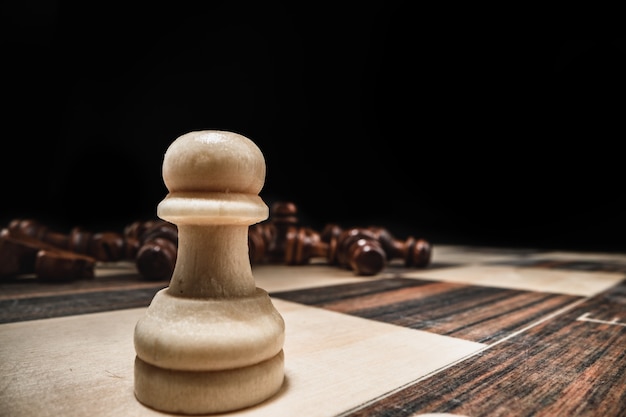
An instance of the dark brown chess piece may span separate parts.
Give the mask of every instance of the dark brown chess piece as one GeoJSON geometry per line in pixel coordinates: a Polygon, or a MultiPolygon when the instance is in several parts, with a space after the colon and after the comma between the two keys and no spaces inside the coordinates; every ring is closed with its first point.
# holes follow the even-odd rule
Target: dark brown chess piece
{"type": "Polygon", "coordinates": [[[45,237],[48,231],[48,227],[44,225],[38,221],[34,219],[26,218],[28,219],[14,219],[7,225],[6,230],[8,232],[13,236],[24,235],[32,237],[36,239],[45,241],[45,237]]]}
{"type": "Polygon", "coordinates": [[[336,238],[337,243],[336,255],[334,261],[337,265],[352,269],[358,274],[369,275],[373,275],[381,271],[387,263],[386,254],[373,232],[365,228],[354,227],[342,231],[336,238]]]}
{"type": "Polygon", "coordinates": [[[170,278],[173,272],[177,258],[178,242],[178,235],[177,226],[169,222],[162,220],[157,220],[149,224],[141,233],[139,237],[140,246],[135,257],[135,262],[139,273],[145,278],[151,280],[166,280],[170,278]]]}
{"type": "Polygon", "coordinates": [[[284,261],[286,238],[288,229],[293,226],[297,226],[298,222],[296,205],[291,202],[279,201],[272,204],[270,212],[270,217],[268,222],[266,222],[266,227],[274,229],[271,233],[271,239],[266,254],[267,261],[271,263],[282,262],[284,261]]]}
{"type": "Polygon", "coordinates": [[[53,250],[42,249],[37,252],[34,269],[38,279],[49,281],[63,281],[94,278],[95,274],[94,270],[96,262],[94,258],[76,253],[57,249],[53,250]]]}
{"type": "Polygon", "coordinates": [[[135,221],[125,227],[123,231],[124,236],[128,239],[134,239],[139,241],[147,230],[152,226],[157,223],[161,221],[160,219],[151,219],[143,221],[139,220],[135,221]]]}
{"type": "Polygon", "coordinates": [[[328,243],[335,239],[340,235],[343,230],[339,224],[333,223],[327,223],[324,227],[320,233],[321,240],[328,243]]]}
{"type": "Polygon", "coordinates": [[[329,254],[329,244],[322,241],[320,235],[312,229],[307,227],[300,227],[292,226],[287,229],[284,247],[284,263],[288,265],[303,265],[309,262],[312,257],[320,257],[327,258],[329,254]]]}
{"type": "Polygon", "coordinates": [[[22,274],[33,273],[34,269],[37,252],[40,250],[40,246],[36,244],[39,240],[25,236],[21,239],[12,235],[9,229],[5,228],[0,231],[0,277],[10,277],[22,274]]]}
{"type": "Polygon", "coordinates": [[[137,220],[123,228],[123,235],[126,242],[126,255],[127,259],[135,260],[143,242],[142,240],[145,233],[152,226],[161,221],[160,219],[151,219],[147,220],[137,220]]]}
{"type": "Polygon", "coordinates": [[[177,248],[175,244],[169,240],[164,238],[155,238],[144,243],[138,251],[136,259],[136,266],[140,274],[145,278],[149,280],[166,280],[170,278],[173,272],[177,255],[177,248]]]}
{"type": "Polygon", "coordinates": [[[276,230],[271,223],[258,223],[249,227],[248,239],[249,249],[249,257],[251,263],[256,264],[266,261],[269,248],[272,246],[275,238],[276,230]]]}
{"type": "Polygon", "coordinates": [[[113,262],[130,258],[134,255],[135,248],[128,245],[128,242],[121,233],[110,231],[106,231],[102,232],[99,232],[92,235],[88,245],[88,249],[86,253],[100,261],[107,262],[113,262]]]}
{"type": "Polygon", "coordinates": [[[360,238],[349,246],[347,257],[349,266],[357,275],[368,276],[376,275],[385,268],[387,261],[385,253],[377,240],[369,238],[360,238]]]}
{"type": "Polygon", "coordinates": [[[129,255],[124,236],[120,233],[109,231],[94,233],[84,230],[79,227],[74,227],[69,234],[63,234],[52,230],[48,227],[33,219],[15,219],[9,223],[7,228],[14,236],[21,235],[29,236],[52,245],[57,248],[63,249],[68,251],[90,256],[99,261],[115,261],[123,259],[129,255]]]}
{"type": "Polygon", "coordinates": [[[34,273],[39,279],[52,280],[69,280],[93,278],[96,259],[92,257],[65,250],[31,236],[4,228],[0,233],[0,276],[6,277],[34,273]]]}
{"type": "Polygon", "coordinates": [[[361,239],[376,240],[376,235],[371,231],[365,228],[357,227],[352,227],[341,231],[337,237],[337,249],[335,258],[332,263],[345,267],[349,267],[349,250],[351,245],[361,239]]]}
{"type": "Polygon", "coordinates": [[[422,268],[428,266],[431,260],[432,252],[432,245],[425,239],[418,239],[412,236],[407,237],[404,241],[397,240],[387,229],[380,227],[371,227],[368,229],[374,233],[385,251],[389,260],[396,259],[402,259],[405,266],[410,267],[422,268]]]}
{"type": "Polygon", "coordinates": [[[334,265],[338,264],[337,258],[338,238],[342,230],[337,224],[328,224],[319,234],[312,229],[307,227],[291,227],[287,229],[285,247],[284,262],[288,265],[302,265],[308,263],[312,257],[318,257],[325,258],[329,264],[334,265]]]}
{"type": "Polygon", "coordinates": [[[83,230],[78,227],[73,228],[69,234],[64,234],[51,230],[46,226],[33,219],[16,219],[9,223],[8,228],[12,235],[16,236],[21,235],[29,236],[52,245],[55,247],[73,252],[85,254],[89,253],[89,246],[92,236],[91,232],[83,230]]]}

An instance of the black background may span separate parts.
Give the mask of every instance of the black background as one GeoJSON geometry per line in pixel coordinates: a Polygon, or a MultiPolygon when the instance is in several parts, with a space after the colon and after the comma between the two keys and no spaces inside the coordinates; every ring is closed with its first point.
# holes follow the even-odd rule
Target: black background
{"type": "Polygon", "coordinates": [[[194,129],[234,130],[254,140],[265,155],[268,175],[261,196],[268,204],[285,199],[297,203],[302,222],[317,228],[331,222],[347,226],[378,224],[389,228],[399,237],[410,235],[429,239],[433,244],[449,243],[568,249],[624,251],[626,226],[622,200],[626,38],[609,23],[566,11],[485,9],[424,6],[410,2],[328,3],[257,2],[155,3],[145,7],[38,1],[2,3],[2,59],[2,222],[32,216],[60,229],[78,226],[94,229],[119,229],[135,220],[155,217],[156,206],[167,193],[160,174],[164,151],[175,138],[194,129]]]}

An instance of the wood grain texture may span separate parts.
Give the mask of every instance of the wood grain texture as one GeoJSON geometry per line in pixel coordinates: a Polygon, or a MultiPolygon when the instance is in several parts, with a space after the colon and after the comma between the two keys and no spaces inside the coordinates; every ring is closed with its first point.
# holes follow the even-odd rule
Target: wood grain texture
{"type": "Polygon", "coordinates": [[[337,285],[328,287],[273,293],[275,297],[328,309],[365,318],[483,343],[492,343],[533,322],[571,303],[580,297],[557,294],[474,286],[453,283],[395,277],[358,283],[337,285]]]}
{"type": "Polygon", "coordinates": [[[5,323],[93,313],[148,306],[158,290],[162,288],[162,285],[153,285],[146,288],[136,288],[101,291],[93,291],[24,298],[19,298],[11,300],[0,300],[0,323],[5,323]]]}
{"type": "Polygon", "coordinates": [[[0,281],[0,323],[6,323],[92,313],[148,306],[157,291],[168,285],[169,280],[147,280],[139,274],[134,263],[125,261],[113,263],[98,263],[94,278],[63,281],[49,281],[38,279],[33,275],[21,275],[0,281]]]}
{"type": "Polygon", "coordinates": [[[362,416],[409,416],[424,413],[450,413],[474,416],[626,416],[626,282],[617,286],[572,308],[560,315],[492,345],[482,352],[431,376],[401,389],[348,414],[353,417],[362,416]],[[596,317],[599,321],[585,321],[583,317],[596,317]]]}

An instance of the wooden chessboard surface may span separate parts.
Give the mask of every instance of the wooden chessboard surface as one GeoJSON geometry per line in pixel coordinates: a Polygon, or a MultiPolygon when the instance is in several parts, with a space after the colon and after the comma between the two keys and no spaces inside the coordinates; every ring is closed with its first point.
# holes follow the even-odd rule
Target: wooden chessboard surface
{"type": "MultiPolygon", "coordinates": [[[[252,266],[258,286],[268,291],[286,323],[285,360],[285,384],[279,393],[262,404],[227,415],[256,416],[473,416],[626,416],[626,254],[566,252],[440,245],[434,247],[432,261],[427,268],[409,268],[393,262],[376,276],[357,276],[353,272],[315,260],[304,266],[264,264],[252,266]]],[[[0,416],[165,416],[139,403],[133,395],[134,327],[155,293],[169,282],[144,280],[129,263],[99,264],[94,279],[62,283],[44,283],[26,275],[0,282],[0,416]]]]}

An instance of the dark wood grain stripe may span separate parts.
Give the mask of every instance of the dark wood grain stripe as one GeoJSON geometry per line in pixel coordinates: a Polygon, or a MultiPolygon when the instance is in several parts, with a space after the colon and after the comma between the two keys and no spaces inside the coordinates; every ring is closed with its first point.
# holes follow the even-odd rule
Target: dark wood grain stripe
{"type": "Polygon", "coordinates": [[[349,284],[274,293],[275,297],[304,304],[316,306],[360,317],[483,343],[491,343],[567,305],[580,297],[567,295],[487,287],[435,281],[396,277],[349,284]]]}
{"type": "Polygon", "coordinates": [[[95,291],[49,296],[0,300],[0,323],[5,323],[57,317],[100,312],[148,306],[157,291],[164,286],[156,285],[148,288],[128,289],[104,291],[95,291]]]}
{"type": "Polygon", "coordinates": [[[48,296],[67,295],[89,292],[136,289],[143,288],[150,288],[161,285],[167,286],[170,280],[154,281],[147,280],[139,274],[135,272],[121,272],[121,273],[95,277],[92,279],[85,279],[65,281],[49,281],[37,279],[29,276],[4,279],[0,281],[0,300],[41,297],[48,296]]]}
{"type": "Polygon", "coordinates": [[[408,416],[426,413],[451,413],[470,416],[568,416],[626,416],[626,326],[620,325],[626,322],[626,283],[622,283],[598,296],[585,300],[566,312],[492,345],[482,352],[429,377],[413,384],[357,410],[351,410],[347,415],[352,417],[365,416],[408,416]],[[595,317],[611,318],[611,320],[594,322],[579,319],[587,313],[595,317]]]}

